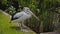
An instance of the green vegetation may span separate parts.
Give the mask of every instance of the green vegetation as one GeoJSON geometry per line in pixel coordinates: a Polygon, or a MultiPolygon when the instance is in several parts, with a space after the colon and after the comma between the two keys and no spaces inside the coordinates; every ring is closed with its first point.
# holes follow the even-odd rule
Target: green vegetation
{"type": "MultiPolygon", "coordinates": [[[[4,6],[5,5],[5,6],[11,6],[11,5],[15,5],[15,9],[16,9],[16,7],[18,7],[17,11],[21,11],[21,8],[19,6],[21,6],[21,7],[26,7],[26,6],[30,8],[32,12],[40,19],[40,21],[38,21],[33,17],[25,21],[27,26],[31,28],[32,30],[36,32],[48,32],[48,31],[53,31],[55,27],[54,27],[56,25],[56,23],[59,23],[59,21],[58,20],[59,18],[57,17],[60,12],[60,8],[59,9],[56,9],[57,8],[60,7],[60,0],[9,0],[8,2],[7,0],[0,0],[2,5],[4,6]],[[16,3],[18,6],[15,5],[16,3]],[[41,25],[43,25],[42,27],[41,25]],[[17,2],[19,2],[17,3],[17,2]],[[41,23],[43,23],[41,24],[41,23]],[[8,3],[8,4],[7,3],[8,3]],[[58,21],[58,22],[57,22],[58,21]]],[[[8,21],[6,21],[7,23],[8,21]]],[[[1,8],[1,6],[0,7],[1,8]]],[[[6,20],[7,20],[8,18],[6,20]]],[[[8,7],[7,7],[8,8],[8,7]]],[[[3,9],[3,8],[2,8],[3,9]]],[[[2,16],[3,17],[3,16],[2,16]]],[[[5,18],[5,17],[4,17],[5,18]]],[[[5,20],[4,20],[5,21],[5,20]]],[[[9,23],[8,23],[9,24],[9,23]]],[[[10,26],[10,25],[9,25],[10,26]]]]}
{"type": "MultiPolygon", "coordinates": [[[[4,15],[1,11],[0,14],[0,34],[23,34],[25,33],[19,30],[17,30],[10,28],[12,27],[10,22],[9,24],[9,16],[4,15]]],[[[13,23],[12,22],[12,24],[13,24],[13,23]]]]}

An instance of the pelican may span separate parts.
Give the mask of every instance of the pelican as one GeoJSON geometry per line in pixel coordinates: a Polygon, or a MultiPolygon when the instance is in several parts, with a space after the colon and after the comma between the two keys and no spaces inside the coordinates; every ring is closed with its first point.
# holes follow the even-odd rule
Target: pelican
{"type": "Polygon", "coordinates": [[[32,15],[38,20],[40,19],[33,13],[32,12],[28,7],[24,7],[23,9],[24,10],[20,12],[15,14],[12,18],[11,21],[16,22],[17,22],[20,28],[22,29],[23,23],[22,22],[27,19],[32,17],[32,15]]]}

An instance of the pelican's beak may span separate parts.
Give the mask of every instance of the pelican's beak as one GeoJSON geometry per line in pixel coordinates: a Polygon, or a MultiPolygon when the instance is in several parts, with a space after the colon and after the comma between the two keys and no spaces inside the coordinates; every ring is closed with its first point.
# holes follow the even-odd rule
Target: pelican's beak
{"type": "Polygon", "coordinates": [[[28,11],[39,21],[40,20],[32,11],[28,11]]]}

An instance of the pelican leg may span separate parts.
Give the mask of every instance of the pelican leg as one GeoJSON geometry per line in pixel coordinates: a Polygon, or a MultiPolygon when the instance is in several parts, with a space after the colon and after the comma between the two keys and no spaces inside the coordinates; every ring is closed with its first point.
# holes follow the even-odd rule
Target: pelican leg
{"type": "Polygon", "coordinates": [[[24,25],[24,21],[22,21],[21,24],[21,29],[27,29],[27,26],[24,25]]]}
{"type": "Polygon", "coordinates": [[[21,31],[23,28],[23,22],[19,23],[21,24],[21,31]]]}
{"type": "Polygon", "coordinates": [[[25,28],[26,28],[23,23],[24,21],[20,22],[19,21],[18,25],[21,29],[21,30],[25,28]]]}
{"type": "Polygon", "coordinates": [[[17,25],[22,31],[22,24],[23,23],[19,22],[18,21],[17,25]]]}
{"type": "Polygon", "coordinates": [[[18,21],[17,23],[17,27],[19,27],[20,26],[18,21]]]}
{"type": "Polygon", "coordinates": [[[18,22],[17,25],[19,27],[21,28],[19,29],[23,29],[23,27],[22,22],[18,22]]]}

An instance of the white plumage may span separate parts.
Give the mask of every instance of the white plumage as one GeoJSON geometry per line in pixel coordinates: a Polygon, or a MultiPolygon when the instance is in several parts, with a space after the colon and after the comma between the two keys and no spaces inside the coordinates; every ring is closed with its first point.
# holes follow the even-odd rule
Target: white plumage
{"type": "Polygon", "coordinates": [[[21,22],[31,17],[33,15],[29,14],[28,14],[22,11],[23,12],[20,12],[15,15],[14,14],[14,18],[19,18],[12,21],[16,22],[21,22]]]}
{"type": "Polygon", "coordinates": [[[24,7],[23,11],[20,12],[15,14],[13,18],[18,18],[12,21],[16,22],[21,22],[31,17],[32,15],[29,11],[31,10],[27,7],[24,7]]]}
{"type": "Polygon", "coordinates": [[[23,8],[23,11],[20,12],[19,13],[17,13],[13,17],[14,20],[11,21],[17,22],[21,28],[22,27],[22,23],[25,20],[31,17],[32,15],[37,18],[36,19],[38,19],[39,20],[39,18],[34,15],[30,10],[28,7],[25,7],[23,8]],[[20,25],[21,24],[21,26],[20,25]],[[21,23],[20,22],[21,22],[21,23]]]}

